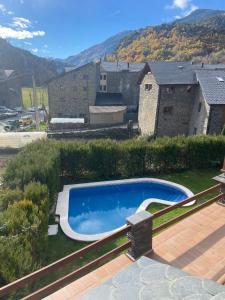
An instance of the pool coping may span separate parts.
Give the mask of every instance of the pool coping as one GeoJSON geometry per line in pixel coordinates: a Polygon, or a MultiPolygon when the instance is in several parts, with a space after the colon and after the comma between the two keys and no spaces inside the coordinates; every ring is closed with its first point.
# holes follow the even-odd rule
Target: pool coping
{"type": "MultiPolygon", "coordinates": [[[[177,188],[186,194],[188,199],[194,195],[189,189],[179,184],[164,180],[160,179],[152,178],[137,178],[135,179],[127,179],[108,181],[95,182],[69,185],[64,185],[63,191],[58,194],[58,198],[57,203],[56,210],[55,214],[60,217],[59,222],[62,230],[69,238],[80,241],[88,242],[92,242],[103,238],[118,231],[126,226],[126,224],[114,230],[98,234],[89,235],[85,234],[81,234],[74,231],[70,226],[68,221],[69,203],[69,193],[72,188],[74,189],[84,187],[91,187],[112,185],[121,184],[133,183],[140,182],[150,182],[161,183],[168,186],[177,188]]],[[[150,198],[143,201],[139,207],[137,208],[136,213],[147,209],[148,206],[152,203],[159,203],[167,205],[174,205],[178,202],[175,202],[153,198],[150,198]]],[[[196,201],[192,201],[184,206],[189,206],[193,205],[196,201]]]]}

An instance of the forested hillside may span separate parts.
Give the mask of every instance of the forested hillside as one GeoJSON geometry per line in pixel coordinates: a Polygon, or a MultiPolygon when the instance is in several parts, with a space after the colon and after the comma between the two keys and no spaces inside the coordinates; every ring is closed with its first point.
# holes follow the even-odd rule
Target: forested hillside
{"type": "Polygon", "coordinates": [[[158,26],[138,30],[124,38],[114,53],[108,56],[109,61],[117,59],[125,61],[136,62],[140,62],[148,60],[164,60],[175,61],[188,60],[209,62],[212,63],[225,63],[225,13],[220,12],[215,16],[209,18],[202,21],[189,23],[176,22],[169,24],[165,24],[158,26]]]}

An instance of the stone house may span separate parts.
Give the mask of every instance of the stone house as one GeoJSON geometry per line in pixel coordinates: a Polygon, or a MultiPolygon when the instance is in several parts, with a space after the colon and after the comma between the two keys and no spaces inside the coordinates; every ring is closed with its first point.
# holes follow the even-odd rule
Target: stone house
{"type": "Polygon", "coordinates": [[[98,124],[115,124],[124,122],[126,114],[133,112],[137,116],[139,93],[139,88],[138,81],[141,72],[144,67],[144,64],[98,61],[100,62],[92,62],[69,71],[53,79],[48,82],[49,108],[50,118],[85,118],[86,123],[98,124]],[[92,108],[95,106],[101,106],[100,109],[92,108]],[[107,114],[110,114],[110,118],[107,121],[107,114]],[[121,111],[123,113],[121,118],[121,111]]]}
{"type": "Polygon", "coordinates": [[[0,69],[0,104],[1,106],[5,106],[9,108],[13,108],[17,107],[22,106],[21,87],[21,78],[22,78],[16,71],[12,70],[4,70],[0,69]]]}
{"type": "Polygon", "coordinates": [[[142,135],[170,136],[183,135],[208,134],[220,134],[225,122],[225,65],[214,65],[194,64],[190,62],[148,62],[145,66],[139,80],[140,86],[140,94],[138,119],[140,131],[142,135]]]}

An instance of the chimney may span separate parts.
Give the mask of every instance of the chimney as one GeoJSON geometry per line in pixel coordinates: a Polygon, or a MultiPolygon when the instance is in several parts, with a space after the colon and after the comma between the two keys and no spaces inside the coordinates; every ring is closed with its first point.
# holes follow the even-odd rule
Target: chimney
{"type": "Polygon", "coordinates": [[[204,63],[202,61],[201,67],[204,68],[204,63]]]}
{"type": "Polygon", "coordinates": [[[130,65],[128,61],[127,65],[128,71],[129,69],[130,65]]]}

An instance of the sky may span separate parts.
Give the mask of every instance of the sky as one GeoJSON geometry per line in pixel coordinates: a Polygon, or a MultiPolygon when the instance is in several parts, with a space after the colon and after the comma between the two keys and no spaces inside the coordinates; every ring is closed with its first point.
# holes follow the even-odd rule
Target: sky
{"type": "Polygon", "coordinates": [[[6,39],[16,46],[30,51],[39,56],[59,58],[64,58],[78,53],[85,49],[101,42],[115,34],[122,31],[142,28],[151,25],[155,25],[172,21],[188,14],[198,8],[205,8],[225,10],[225,0],[0,0],[0,37],[6,39]]]}

